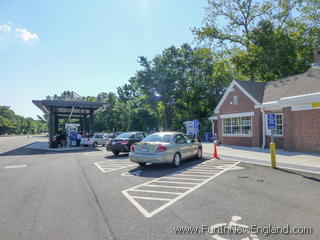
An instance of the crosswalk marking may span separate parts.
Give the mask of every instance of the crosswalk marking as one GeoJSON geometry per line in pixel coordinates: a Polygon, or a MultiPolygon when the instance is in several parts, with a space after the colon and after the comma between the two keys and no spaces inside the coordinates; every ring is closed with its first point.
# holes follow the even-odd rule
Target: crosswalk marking
{"type": "Polygon", "coordinates": [[[158,198],[146,197],[136,196],[132,196],[133,198],[140,199],[153,200],[168,201],[172,200],[173,199],[163,198],[158,198]]]}
{"type": "Polygon", "coordinates": [[[166,177],[169,179],[177,179],[188,180],[199,181],[203,181],[200,179],[191,178],[179,177],[166,177]]]}
{"type": "Polygon", "coordinates": [[[149,185],[145,185],[143,186],[151,187],[155,187],[170,188],[185,189],[190,189],[193,187],[182,187],[178,186],[180,187],[173,186],[159,185],[153,185],[147,184],[149,185]]]}
{"type": "Polygon", "coordinates": [[[104,161],[99,161],[94,163],[98,168],[100,170],[104,173],[110,172],[118,170],[129,167],[133,166],[137,166],[136,165],[128,161],[120,160],[108,160],[104,161]]]}
{"type": "Polygon", "coordinates": [[[146,217],[151,217],[168,207],[177,201],[216,177],[236,166],[239,162],[220,160],[209,160],[196,166],[173,173],[160,178],[154,179],[150,181],[122,191],[123,195],[146,217]],[[146,202],[138,202],[140,198],[141,200],[154,202],[158,200],[162,205],[151,210],[147,210],[146,202]],[[173,198],[162,198],[163,194],[171,194],[173,198]],[[134,195],[134,192],[139,192],[144,194],[144,196],[138,196],[134,195]],[[160,194],[159,198],[157,198],[157,194],[160,194]]]}
{"type": "Polygon", "coordinates": [[[160,180],[162,181],[157,181],[163,183],[167,183],[182,184],[187,184],[196,185],[197,183],[183,182],[169,181],[164,181],[160,180]]]}
{"type": "Polygon", "coordinates": [[[136,190],[131,190],[129,191],[142,192],[154,193],[158,193],[162,194],[160,193],[165,194],[173,194],[178,195],[181,193],[173,192],[161,191],[147,190],[142,190],[134,189],[136,190]]]}

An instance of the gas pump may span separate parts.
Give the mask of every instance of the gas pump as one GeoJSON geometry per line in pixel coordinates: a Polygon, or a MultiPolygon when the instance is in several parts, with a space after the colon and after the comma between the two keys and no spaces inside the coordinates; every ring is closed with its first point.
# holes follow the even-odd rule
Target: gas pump
{"type": "Polygon", "coordinates": [[[65,126],[66,133],[67,137],[66,139],[67,143],[67,146],[75,147],[77,144],[77,134],[80,127],[80,124],[74,123],[67,123],[65,126]]]}

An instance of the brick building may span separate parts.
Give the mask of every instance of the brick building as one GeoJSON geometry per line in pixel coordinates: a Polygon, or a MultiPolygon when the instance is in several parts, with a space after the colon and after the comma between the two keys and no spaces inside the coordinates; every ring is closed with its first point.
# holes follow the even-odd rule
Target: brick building
{"type": "Polygon", "coordinates": [[[264,148],[269,146],[271,131],[267,129],[266,116],[269,113],[276,113],[276,129],[273,134],[278,148],[290,151],[315,152],[320,153],[320,50],[316,55],[316,62],[309,70],[304,73],[284,78],[280,80],[263,83],[234,80],[227,89],[216,108],[213,116],[209,118],[212,122],[212,127],[213,131],[220,143],[227,145],[251,146],[264,148]]]}

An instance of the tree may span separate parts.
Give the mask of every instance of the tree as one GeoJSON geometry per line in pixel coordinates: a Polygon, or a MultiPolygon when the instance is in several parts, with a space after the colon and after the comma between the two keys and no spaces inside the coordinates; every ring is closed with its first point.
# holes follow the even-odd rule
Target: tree
{"type": "Polygon", "coordinates": [[[21,116],[15,114],[13,110],[9,109],[11,108],[7,106],[0,106],[0,134],[25,134],[32,133],[34,134],[43,132],[46,128],[46,124],[44,121],[36,120],[35,120],[31,118],[25,118],[21,116]]]}
{"type": "Polygon", "coordinates": [[[204,26],[193,30],[196,38],[200,41],[204,42],[205,40],[213,45],[214,51],[229,56],[238,71],[247,79],[252,80],[265,81],[272,80],[294,74],[303,72],[311,66],[313,51],[319,47],[319,21],[317,17],[319,13],[319,1],[315,0],[284,0],[280,1],[240,0],[209,0],[204,20],[204,26]]]}

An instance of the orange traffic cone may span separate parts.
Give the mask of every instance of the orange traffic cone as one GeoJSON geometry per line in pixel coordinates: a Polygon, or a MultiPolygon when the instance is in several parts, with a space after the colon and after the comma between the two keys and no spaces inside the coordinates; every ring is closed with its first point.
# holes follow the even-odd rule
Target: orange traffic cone
{"type": "Polygon", "coordinates": [[[215,142],[214,144],[214,153],[213,158],[216,159],[220,159],[217,152],[217,148],[215,142]]]}

